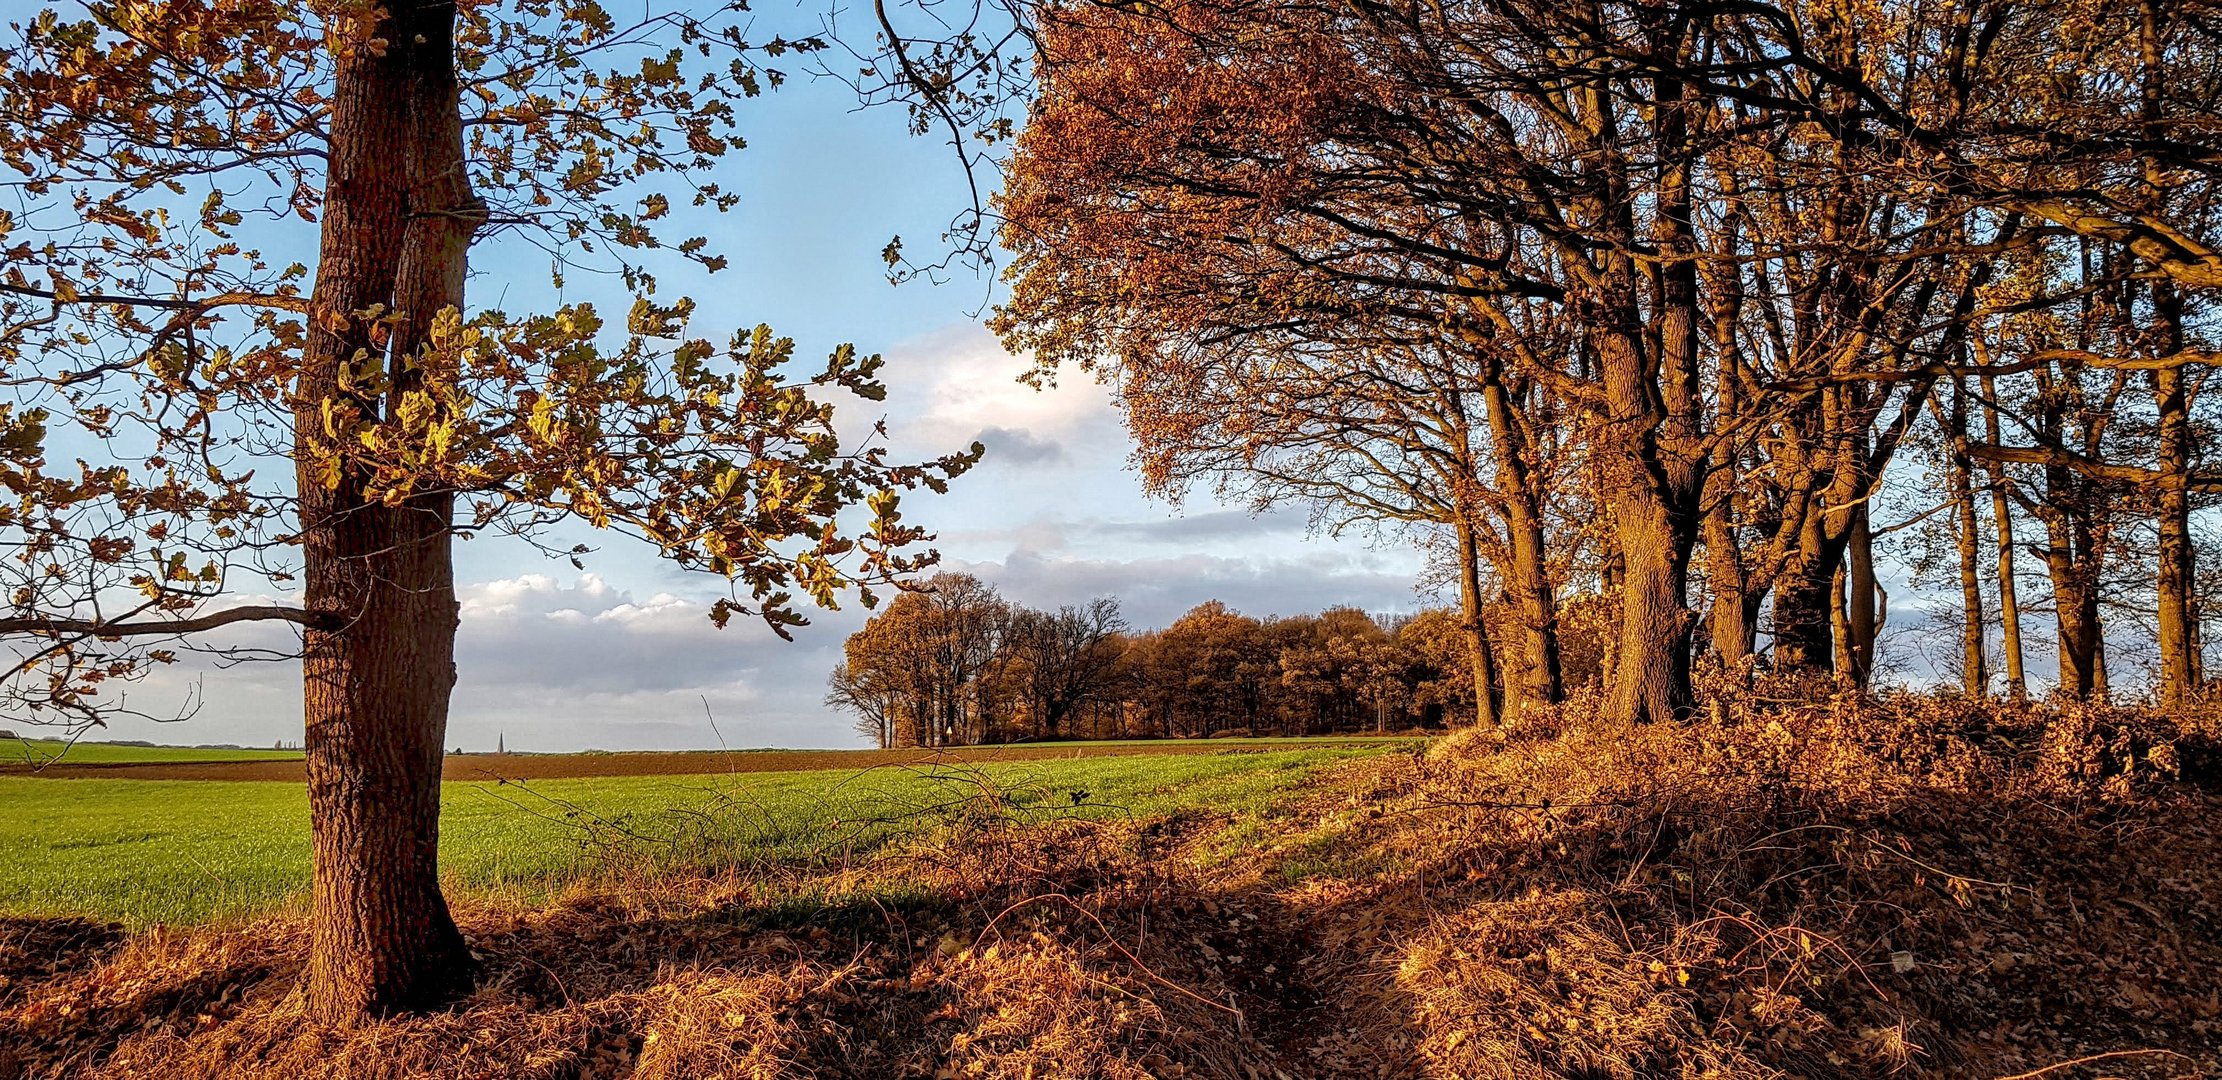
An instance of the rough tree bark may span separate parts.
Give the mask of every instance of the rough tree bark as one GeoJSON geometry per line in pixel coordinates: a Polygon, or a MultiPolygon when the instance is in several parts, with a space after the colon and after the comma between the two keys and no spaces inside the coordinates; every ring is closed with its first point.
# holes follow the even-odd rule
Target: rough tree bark
{"type": "Polygon", "coordinates": [[[1520,622],[1520,654],[1504,676],[1506,717],[1515,717],[1527,706],[1555,704],[1564,696],[1557,630],[1557,610],[1547,562],[1548,538],[1530,462],[1531,447],[1521,415],[1494,354],[1483,350],[1481,369],[1484,403],[1496,451],[1498,496],[1502,504],[1509,558],[1500,569],[1508,599],[1520,622]]]}
{"type": "Polygon", "coordinates": [[[1672,449],[1662,446],[1649,412],[1658,400],[1641,357],[1639,338],[1623,331],[1601,336],[1601,355],[1615,451],[1612,481],[1615,532],[1623,568],[1622,610],[1606,711],[1615,720],[1633,723],[1679,719],[1691,709],[1690,648],[1693,617],[1686,604],[1690,555],[1695,542],[1699,472],[1672,449]]]}
{"type": "MultiPolygon", "coordinates": [[[[2045,495],[2032,507],[2048,530],[2043,554],[2053,590],[2057,641],[2057,692],[2078,700],[2090,699],[2099,688],[2100,640],[2097,587],[2099,557],[2092,484],[2075,475],[2065,464],[2049,464],[2044,469],[2045,495]]],[[[2063,408],[2053,382],[2040,371],[2039,426],[2046,440],[2058,445],[2063,432],[2063,408]]]]}
{"type": "MultiPolygon", "coordinates": [[[[1738,672],[1753,656],[1756,642],[1758,603],[1738,537],[1741,505],[1739,447],[1734,440],[1720,440],[1713,453],[1704,487],[1705,510],[1701,533],[1711,605],[1707,613],[1708,644],[1725,671],[1738,672]]],[[[1712,344],[1717,368],[1716,415],[1741,416],[1742,375],[1738,336],[1742,305],[1741,268],[1734,263],[1708,264],[1705,269],[1712,344]]],[[[1732,216],[1723,223],[1725,248],[1733,251],[1738,245],[1737,219],[1732,216]]],[[[1733,176],[1723,179],[1731,194],[1736,190],[1733,176]]]]}
{"type": "Polygon", "coordinates": [[[1794,501],[1794,516],[1785,516],[1782,559],[1774,584],[1772,608],[1773,664],[1777,671],[1831,672],[1837,669],[1836,625],[1843,615],[1836,581],[1842,570],[1846,509],[1832,499],[1847,488],[1833,479],[1849,470],[1841,444],[1844,426],[1839,392],[1831,388],[1793,411],[1786,425],[1811,444],[1802,451],[1816,459],[1805,465],[1820,482],[1807,497],[1794,501]]]}
{"type": "MultiPolygon", "coordinates": [[[[1694,167],[1699,154],[1689,128],[1691,92],[1678,77],[1653,77],[1650,112],[1658,154],[1655,204],[1647,232],[1662,261],[1655,270],[1639,271],[1625,254],[1604,257],[1603,324],[1595,338],[1606,414],[1606,452],[1614,457],[1615,518],[1625,571],[1621,625],[1606,715],[1623,723],[1678,720],[1692,710],[1691,644],[1696,615],[1688,607],[1688,576],[1701,516],[1706,453],[1701,433],[1699,244],[1693,222],[1694,167]]],[[[1632,241],[1638,233],[1632,217],[1632,166],[1613,149],[1608,155],[1605,218],[1632,241]]],[[[1613,106],[1602,93],[1588,100],[1598,146],[1612,148],[1618,140],[1613,106]]],[[[1649,28],[1658,41],[1670,40],[1678,32],[1664,25],[1649,28]]]]}
{"type": "MultiPolygon", "coordinates": [[[[2006,674],[2006,689],[2010,699],[2018,702],[2026,699],[2027,691],[2016,579],[2016,566],[2009,482],[2003,463],[1992,461],[1986,465],[1991,496],[1994,529],[1997,545],[1997,576],[2000,598],[2001,652],[2006,674]]],[[[1981,378],[1981,397],[1986,443],[1999,445],[2001,432],[1993,377],[1985,373],[1981,378]]]]}
{"type": "Polygon", "coordinates": [[[1493,651],[1482,615],[1483,597],[1479,572],[1481,558],[1475,528],[1469,520],[1458,525],[1461,620],[1473,657],[1474,692],[1476,699],[1476,722],[1483,727],[1496,727],[1502,721],[1495,690],[1496,672],[1493,651]]]}
{"type": "MultiPolygon", "coordinates": [[[[2189,523],[2189,480],[2192,444],[2188,390],[2181,366],[2167,366],[2152,373],[2159,436],[2158,491],[2155,500],[2159,538],[2156,585],[2159,661],[2158,690],[2165,705],[2181,705],[2198,694],[2204,671],[2195,643],[2193,581],[2195,561],[2189,523]]],[[[2159,0],[2142,0],[2138,7],[2141,62],[2141,119],[2157,130],[2164,119],[2164,61],[2159,0]]],[[[2184,299],[2176,285],[2164,279],[2151,283],[2155,323],[2149,347],[2154,356],[2174,356],[2183,346],[2184,299]]],[[[2169,181],[2149,157],[2144,163],[2146,198],[2156,208],[2165,202],[2169,181]]]]}
{"type": "Polygon", "coordinates": [[[2153,388],[2159,423],[2161,474],[2156,502],[2159,542],[2156,589],[2159,659],[2158,681],[2161,699],[2169,705],[2181,705],[2199,692],[2203,666],[2197,654],[2193,626],[2194,554],[2189,524],[2190,425],[2187,392],[2181,367],[2154,371],[2153,388]]]}
{"type": "Polygon", "coordinates": [[[1866,687],[1871,683],[1881,612],[1881,595],[1874,568],[1872,534],[1869,522],[1869,504],[1864,502],[1855,508],[1847,545],[1846,572],[1847,582],[1846,599],[1847,627],[1846,674],[1855,686],[1866,687]]]}
{"type": "Polygon", "coordinates": [[[1841,487],[1831,483],[1797,505],[1796,531],[1785,537],[1788,542],[1773,591],[1772,624],[1774,668],[1779,671],[1831,672],[1837,670],[1838,625],[1844,615],[1838,587],[1849,531],[1830,519],[1846,520],[1850,511],[1827,498],[1841,487]]]}
{"type": "Polygon", "coordinates": [[[393,506],[364,498],[364,477],[351,468],[327,474],[322,403],[346,399],[371,416],[387,406],[344,387],[342,367],[384,353],[396,395],[416,381],[410,364],[436,312],[461,300],[465,253],[484,212],[464,178],[453,47],[454,3],[396,5],[374,32],[387,46],[349,50],[338,59],[330,132],[329,176],[309,340],[297,389],[296,437],[306,606],[336,628],[311,627],[304,639],[305,742],[314,852],[314,913],[307,993],[312,1014],[329,1024],[440,1005],[470,986],[470,956],[441,895],[437,874],[440,763],[454,674],[454,637],[458,619],[451,554],[451,494],[423,492],[393,506]],[[395,313],[383,324],[360,315],[376,306],[395,313]]]}
{"type": "Polygon", "coordinates": [[[1954,511],[1955,541],[1962,598],[1962,690],[1972,697],[1987,694],[1989,678],[1986,654],[1986,629],[1980,573],[1980,523],[1971,479],[1972,462],[1969,454],[1965,383],[1955,378],[1950,407],[1943,417],[1948,440],[1948,479],[1954,511]]]}

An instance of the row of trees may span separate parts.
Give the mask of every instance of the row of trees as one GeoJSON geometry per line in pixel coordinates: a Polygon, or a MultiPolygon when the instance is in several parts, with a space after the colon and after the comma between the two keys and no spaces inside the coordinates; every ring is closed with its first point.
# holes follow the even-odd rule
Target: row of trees
{"type": "MultiPolygon", "coordinates": [[[[1455,568],[1484,721],[1564,696],[1569,603],[1610,612],[1606,711],[1629,722],[1683,715],[1696,663],[1872,678],[1891,579],[1939,568],[1922,556],[1895,566],[1877,536],[1916,521],[1941,542],[1966,690],[2028,693],[2023,621],[2050,616],[2060,694],[2106,694],[2108,633],[2151,628],[2155,692],[2177,702],[2201,691],[2198,514],[2220,490],[2208,379],[2222,273],[2216,202],[2222,170],[2222,15],[2208,0],[1933,0],[1688,3],[1664,0],[1349,0],[1311,5],[1205,0],[1146,5],[1068,1],[1013,6],[1031,48],[1018,64],[977,49],[933,52],[891,33],[904,59],[1009,75],[1030,105],[996,206],[1013,289],[993,325],[1049,377],[1075,367],[1108,380],[1123,400],[1148,484],[1171,493],[1202,483],[1260,503],[1310,501],[1333,526],[1416,530],[1455,568]],[[1484,633],[1492,605],[1510,634],[1484,633]]],[[[925,116],[992,126],[1003,103],[991,78],[952,83],[911,80],[925,116]]]]}
{"type": "MultiPolygon", "coordinates": [[[[1461,723],[1473,714],[1475,686],[1473,656],[1459,613],[1441,608],[1384,620],[1347,606],[1304,616],[1254,618],[1210,600],[1160,630],[1130,631],[1111,597],[1045,612],[1007,601],[970,574],[943,573],[891,603],[846,642],[844,661],[830,675],[827,703],[855,714],[858,731],[882,747],[960,745],[1063,738],[1204,737],[1227,732],[1303,735],[1461,723]]],[[[1598,650],[1579,635],[1571,677],[1594,678],[1598,650]]]]}

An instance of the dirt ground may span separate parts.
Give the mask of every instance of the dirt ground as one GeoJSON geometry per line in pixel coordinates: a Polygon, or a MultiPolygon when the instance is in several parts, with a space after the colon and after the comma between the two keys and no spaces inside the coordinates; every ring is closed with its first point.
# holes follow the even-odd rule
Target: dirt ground
{"type": "MultiPolygon", "coordinates": [[[[1146,754],[1180,754],[1302,749],[1311,747],[1364,745],[1384,740],[1352,737],[1276,740],[1270,743],[1214,741],[1030,745],[929,750],[781,750],[548,754],[466,754],[446,756],[442,775],[449,781],[476,781],[862,769],[943,762],[986,763],[1146,754]]],[[[54,764],[42,768],[19,764],[0,765],[0,775],[29,775],[52,779],[206,780],[305,782],[305,765],[299,760],[225,762],[54,764]]]]}

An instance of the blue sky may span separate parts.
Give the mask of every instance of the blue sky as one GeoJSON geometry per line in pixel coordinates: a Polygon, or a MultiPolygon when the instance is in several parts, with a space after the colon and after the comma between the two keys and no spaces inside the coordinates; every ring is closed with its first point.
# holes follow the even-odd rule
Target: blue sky
{"type": "MultiPolygon", "coordinates": [[[[898,233],[913,253],[930,252],[967,195],[950,148],[905,134],[903,116],[891,109],[860,111],[846,86],[802,77],[745,107],[742,130],[750,145],[717,178],[744,198],[736,212],[700,222],[732,265],[719,275],[668,273],[661,295],[691,294],[701,304],[693,332],[713,338],[763,321],[815,356],[845,341],[888,357],[886,403],[858,403],[843,427],[887,419],[898,454],[937,455],[982,439],[990,456],[946,496],[912,495],[905,515],[938,531],[946,567],[977,573],[1023,603],[1052,605],[1117,594],[1135,625],[1159,625],[1214,597],[1252,614],[1292,614],[1338,604],[1407,611],[1427,602],[1414,591],[1422,560],[1408,547],[1309,536],[1302,509],[1255,517],[1198,493],[1178,510],[1142,497],[1118,417],[1102,390],[1082,378],[1042,393],[1015,382],[1028,363],[1005,353],[977,321],[993,283],[963,270],[941,283],[888,284],[879,252],[898,233]]],[[[822,613],[789,644],[741,621],[719,632],[705,616],[722,583],[681,572],[621,538],[578,536],[598,547],[582,572],[515,543],[475,539],[458,549],[464,618],[450,742],[460,747],[530,749],[855,745],[849,719],[821,706],[825,677],[865,612],[822,613]]],[[[289,662],[216,669],[180,665],[131,690],[134,707],[162,714],[196,694],[203,706],[183,724],[120,721],[102,737],[257,744],[300,739],[298,668],[289,662]]],[[[474,251],[471,303],[521,311],[550,298],[546,255],[513,241],[474,251]]],[[[565,295],[621,311],[628,299],[616,289],[573,274],[565,295]]]]}

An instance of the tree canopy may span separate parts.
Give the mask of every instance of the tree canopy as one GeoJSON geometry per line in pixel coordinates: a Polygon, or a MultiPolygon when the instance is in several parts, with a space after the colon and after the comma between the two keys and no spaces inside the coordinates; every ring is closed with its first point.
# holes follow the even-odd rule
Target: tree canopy
{"type": "Polygon", "coordinates": [[[454,539],[500,533],[543,545],[557,523],[630,535],[664,556],[732,583],[708,617],[756,616],[784,635],[808,605],[830,606],[931,564],[924,529],[902,520],[900,493],[942,487],[980,452],[896,464],[879,439],[844,445],[832,421],[838,401],[883,398],[879,359],[842,346],[811,366],[769,328],[702,327],[695,302],[660,290],[673,268],[715,273],[728,259],[693,229],[738,205],[716,170],[736,149],[739,105],[785,78],[775,63],[824,43],[750,35],[744,4],[633,14],[590,1],[456,0],[382,5],[369,0],[95,0],[13,22],[0,49],[0,184],[11,196],[0,221],[0,376],[14,392],[0,410],[9,611],[0,624],[14,655],[5,683],[10,718],[94,725],[125,685],[216,629],[250,619],[300,626],[317,882],[310,999],[328,1020],[436,1003],[468,980],[469,959],[440,898],[435,870],[440,752],[454,678],[454,539]],[[513,311],[465,302],[474,248],[546,253],[551,299],[513,311]],[[568,295],[566,279],[590,275],[610,283],[618,312],[568,295]]]}

